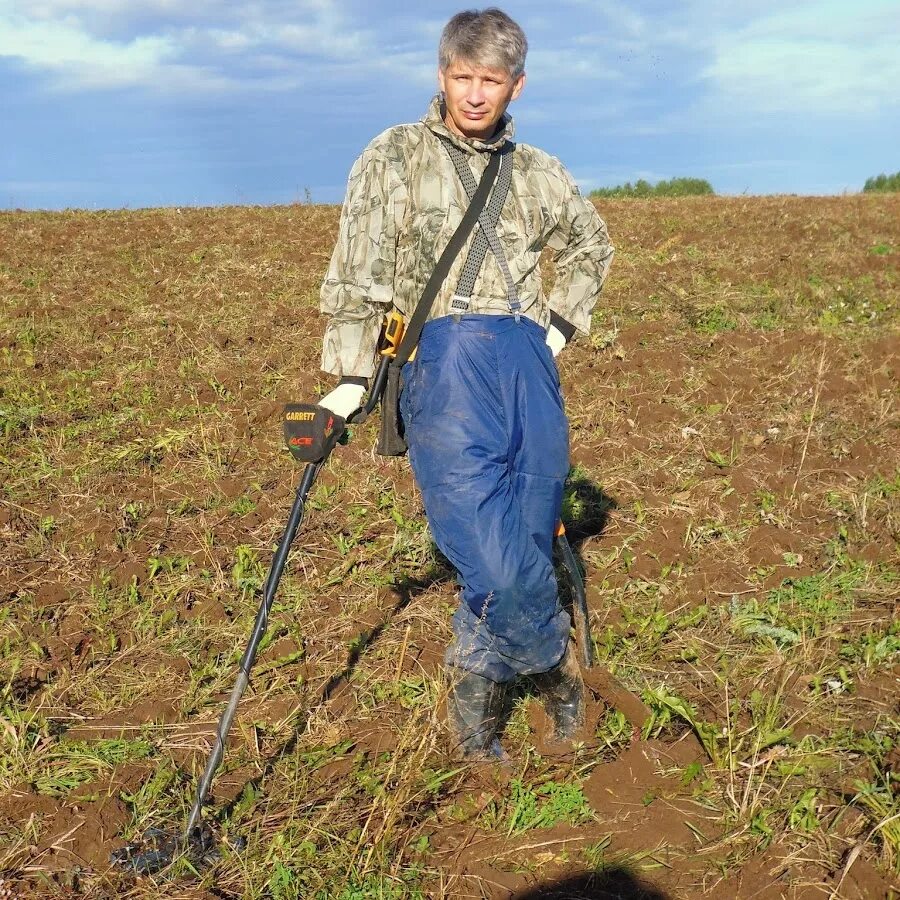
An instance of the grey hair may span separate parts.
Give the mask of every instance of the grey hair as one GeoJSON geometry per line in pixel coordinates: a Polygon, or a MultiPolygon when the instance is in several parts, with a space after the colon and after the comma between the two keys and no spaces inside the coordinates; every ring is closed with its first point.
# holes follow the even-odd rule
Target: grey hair
{"type": "Polygon", "coordinates": [[[494,6],[483,10],[469,10],[460,12],[451,18],[443,30],[439,45],[439,66],[444,72],[455,60],[463,60],[473,64],[506,70],[514,79],[523,73],[528,46],[526,37],[520,26],[503,11],[494,6]]]}

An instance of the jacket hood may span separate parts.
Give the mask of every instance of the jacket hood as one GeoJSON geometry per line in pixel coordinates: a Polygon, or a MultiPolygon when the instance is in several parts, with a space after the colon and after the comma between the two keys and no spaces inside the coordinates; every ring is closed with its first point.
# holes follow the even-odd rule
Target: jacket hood
{"type": "Polygon", "coordinates": [[[512,117],[505,111],[498,124],[498,128],[492,137],[486,140],[462,137],[449,129],[444,122],[446,110],[443,98],[443,94],[439,92],[432,100],[425,115],[421,120],[425,126],[435,134],[448,138],[461,149],[470,153],[486,151],[495,152],[501,149],[514,136],[514,125],[512,117]]]}

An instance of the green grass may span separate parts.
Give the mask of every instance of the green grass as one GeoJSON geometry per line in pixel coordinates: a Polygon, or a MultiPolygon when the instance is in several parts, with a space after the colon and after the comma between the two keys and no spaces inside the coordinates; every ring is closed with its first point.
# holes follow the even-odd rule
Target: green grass
{"type": "Polygon", "coordinates": [[[532,786],[526,785],[520,778],[510,780],[508,796],[493,800],[477,822],[482,828],[499,831],[509,836],[540,828],[548,828],[562,822],[573,825],[582,824],[592,819],[594,814],[588,804],[580,785],[573,783],[563,783],[548,781],[532,786]]]}
{"type": "Polygon", "coordinates": [[[778,588],[769,591],[761,601],[752,599],[742,603],[736,597],[732,604],[732,620],[736,629],[746,636],[770,639],[783,649],[819,635],[833,623],[845,617],[853,607],[853,591],[865,582],[868,573],[864,566],[852,566],[846,571],[834,571],[815,575],[784,579],[778,588]]]}

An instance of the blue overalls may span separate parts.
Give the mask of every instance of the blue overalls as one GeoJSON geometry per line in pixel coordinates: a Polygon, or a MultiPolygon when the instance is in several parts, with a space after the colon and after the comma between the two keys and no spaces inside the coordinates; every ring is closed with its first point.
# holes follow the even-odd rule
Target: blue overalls
{"type": "Polygon", "coordinates": [[[563,408],[558,373],[542,327],[524,316],[466,314],[441,317],[425,324],[415,359],[404,367],[401,406],[412,469],[423,496],[428,523],[436,545],[458,570],[462,600],[453,620],[455,640],[447,650],[446,663],[501,683],[520,675],[547,671],[560,661],[569,639],[570,618],[560,606],[551,553],[568,469],[568,424],[563,408]]]}

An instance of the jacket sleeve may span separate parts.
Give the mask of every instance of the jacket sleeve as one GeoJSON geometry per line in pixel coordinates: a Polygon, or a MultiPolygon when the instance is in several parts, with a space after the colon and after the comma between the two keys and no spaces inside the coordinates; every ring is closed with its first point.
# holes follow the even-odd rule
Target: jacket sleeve
{"type": "Polygon", "coordinates": [[[589,334],[592,311],[600,293],[613,257],[614,249],[610,241],[606,225],[590,201],[584,198],[569,173],[562,170],[565,192],[559,215],[559,224],[547,244],[554,253],[556,279],[549,297],[551,315],[555,314],[583,334],[589,334]]]}
{"type": "Polygon", "coordinates": [[[352,376],[367,378],[374,374],[374,355],[382,321],[393,300],[397,232],[396,201],[401,184],[377,138],[356,161],[351,171],[341,215],[337,240],[320,294],[320,310],[329,317],[324,333],[321,366],[324,371],[342,377],[352,376]]]}

